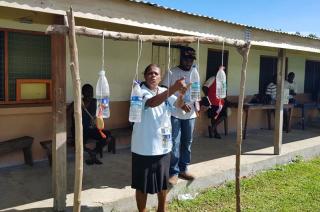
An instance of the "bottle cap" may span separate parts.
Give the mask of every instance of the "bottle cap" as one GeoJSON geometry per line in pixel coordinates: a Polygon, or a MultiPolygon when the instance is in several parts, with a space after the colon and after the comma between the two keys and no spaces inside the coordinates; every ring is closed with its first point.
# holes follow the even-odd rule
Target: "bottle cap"
{"type": "Polygon", "coordinates": [[[104,76],[105,74],[105,70],[101,70],[100,72],[99,70],[99,76],[104,76]]]}

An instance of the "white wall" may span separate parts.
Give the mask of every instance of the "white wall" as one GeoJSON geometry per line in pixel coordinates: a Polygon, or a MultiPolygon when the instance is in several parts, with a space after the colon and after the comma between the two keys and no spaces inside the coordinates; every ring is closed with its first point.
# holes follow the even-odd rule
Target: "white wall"
{"type": "MultiPolygon", "coordinates": [[[[135,74],[137,57],[137,42],[116,41],[106,40],[105,43],[105,69],[110,88],[111,101],[124,101],[129,100],[131,90],[132,80],[135,74]]],[[[82,84],[89,83],[95,87],[98,77],[98,73],[101,69],[102,59],[102,40],[95,38],[81,37],[77,37],[79,56],[80,75],[82,84]]],[[[151,43],[144,43],[143,45],[142,54],[139,65],[139,79],[142,79],[143,75],[142,74],[145,67],[151,63],[151,57],[152,47],[151,43]]],[[[67,69],[67,102],[72,102],[72,89],[71,76],[68,66],[67,69]]],[[[69,54],[67,50],[67,58],[69,54]]],[[[67,59],[68,64],[69,59],[67,59]]]]}

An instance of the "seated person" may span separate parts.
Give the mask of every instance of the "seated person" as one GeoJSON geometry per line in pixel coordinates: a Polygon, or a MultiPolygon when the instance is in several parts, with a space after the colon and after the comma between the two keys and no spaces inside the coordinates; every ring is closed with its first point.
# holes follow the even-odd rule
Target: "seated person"
{"type": "MultiPolygon", "coordinates": [[[[111,136],[110,132],[106,130],[101,130],[106,136],[106,138],[103,138],[100,133],[93,121],[96,115],[97,100],[93,96],[93,87],[89,84],[85,84],[82,88],[82,93],[83,97],[82,100],[82,117],[83,135],[84,151],[88,152],[90,159],[86,160],[86,164],[90,165],[95,164],[102,164],[102,162],[96,158],[96,154],[99,153],[101,158],[102,156],[103,147],[107,144],[112,145],[113,148],[115,148],[114,141],[111,136]],[[94,149],[87,148],[87,143],[90,138],[96,140],[96,145],[94,149]]],[[[73,102],[70,106],[72,107],[72,131],[75,139],[75,129],[73,111],[73,102]]]]}
{"type": "Polygon", "coordinates": [[[266,90],[265,94],[270,96],[271,100],[271,104],[275,104],[276,100],[276,96],[277,84],[276,86],[277,81],[277,77],[278,76],[274,75],[272,80],[273,81],[269,83],[266,89],[266,90]]]}
{"type": "Polygon", "coordinates": [[[288,75],[287,80],[283,83],[285,83],[284,86],[285,89],[289,89],[289,103],[295,104],[296,103],[296,99],[295,101],[294,97],[297,93],[297,89],[296,82],[294,80],[295,76],[294,72],[290,72],[288,75]]]}
{"type": "MultiPolygon", "coordinates": [[[[275,104],[276,102],[276,101],[277,83],[277,75],[274,75],[273,78],[272,83],[271,81],[267,87],[265,94],[270,96],[271,100],[271,104],[275,104]]],[[[283,128],[286,129],[289,123],[288,122],[288,109],[283,109],[283,117],[284,115],[283,124],[283,128]]],[[[291,73],[290,78],[290,80],[292,83],[294,78],[294,74],[293,73],[293,77],[291,73]]],[[[275,110],[272,110],[273,113],[275,113],[275,110]]],[[[290,94],[290,89],[289,92],[290,94]]],[[[292,73],[294,72],[290,72],[292,73]]],[[[289,81],[289,78],[288,79],[289,81]]]]}
{"type": "Polygon", "coordinates": [[[217,130],[217,126],[224,120],[227,118],[226,106],[225,105],[225,101],[226,100],[217,98],[216,93],[216,85],[215,76],[211,76],[205,83],[202,88],[203,91],[206,96],[207,97],[202,98],[201,105],[203,105],[209,107],[208,111],[207,112],[208,116],[211,120],[211,126],[208,126],[209,137],[211,138],[213,137],[219,139],[221,139],[221,137],[217,130]],[[212,137],[212,129],[214,134],[212,137]]]}

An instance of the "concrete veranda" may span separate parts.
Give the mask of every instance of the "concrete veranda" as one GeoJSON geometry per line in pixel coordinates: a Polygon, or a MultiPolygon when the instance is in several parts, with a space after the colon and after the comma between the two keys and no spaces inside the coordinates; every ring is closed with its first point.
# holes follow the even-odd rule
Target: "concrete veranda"
{"type": "MultiPolygon", "coordinates": [[[[134,190],[130,189],[131,175],[131,154],[129,149],[122,149],[116,155],[104,153],[103,165],[98,165],[90,166],[84,165],[84,170],[82,200],[83,207],[82,211],[109,211],[114,208],[117,211],[130,211],[135,210],[134,190]]],[[[280,156],[273,155],[273,131],[263,130],[256,130],[248,131],[247,138],[243,144],[243,150],[241,175],[249,175],[261,170],[267,169],[277,164],[283,164],[288,162],[299,155],[305,158],[310,158],[320,155],[320,127],[312,127],[305,130],[294,130],[288,134],[284,133],[282,152],[280,156]]],[[[0,189],[3,193],[0,197],[0,211],[51,211],[52,206],[51,181],[51,170],[47,161],[36,163],[33,167],[23,166],[0,169],[0,189]]],[[[191,172],[195,174],[197,178],[195,181],[191,182],[180,180],[176,186],[170,190],[170,198],[175,198],[178,194],[188,192],[192,193],[205,188],[218,185],[226,181],[234,179],[235,153],[235,147],[236,137],[235,133],[232,133],[220,140],[203,137],[195,138],[194,144],[192,150],[192,164],[190,167],[191,172]]],[[[68,175],[67,202],[68,210],[72,208],[73,196],[74,160],[71,158],[68,163],[67,171],[68,175]]],[[[156,195],[149,196],[148,205],[153,206],[156,202],[156,195]]]]}

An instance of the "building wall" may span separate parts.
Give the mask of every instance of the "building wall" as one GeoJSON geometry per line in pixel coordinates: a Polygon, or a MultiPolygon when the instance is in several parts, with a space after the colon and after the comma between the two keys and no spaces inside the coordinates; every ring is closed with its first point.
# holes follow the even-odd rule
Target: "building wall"
{"type": "MultiPolygon", "coordinates": [[[[111,97],[111,118],[105,121],[108,129],[124,127],[128,125],[128,119],[129,99],[132,81],[135,71],[137,55],[137,42],[116,41],[106,40],[105,45],[105,62],[106,74],[110,85],[111,97]]],[[[24,135],[28,135],[35,138],[33,147],[34,159],[39,160],[44,158],[44,153],[39,144],[40,141],[50,139],[52,132],[52,114],[50,105],[45,107],[11,108],[0,107],[0,141],[24,135]]],[[[101,39],[84,37],[85,36],[77,37],[78,41],[79,58],[80,66],[80,75],[82,80],[82,84],[89,83],[95,86],[98,77],[98,73],[101,69],[101,39]]],[[[247,74],[247,78],[246,95],[252,95],[258,92],[259,82],[259,66],[260,56],[264,55],[277,56],[277,50],[269,48],[253,48],[250,52],[247,74]]],[[[242,61],[240,56],[234,48],[227,45],[225,49],[229,51],[228,78],[228,95],[235,96],[239,94],[240,70],[242,61]]],[[[294,71],[296,74],[296,79],[299,93],[303,93],[305,59],[320,60],[319,55],[307,53],[288,51],[289,64],[289,71],[294,71]]],[[[8,20],[0,19],[0,28],[11,28],[28,30],[43,31],[46,29],[46,25],[28,24],[23,24],[8,20]]],[[[203,83],[206,73],[207,58],[208,48],[217,49],[221,49],[222,45],[208,45],[200,44],[200,76],[203,83]]],[[[141,58],[139,65],[139,79],[142,79],[142,73],[144,69],[152,60],[152,43],[144,43],[141,58]]],[[[266,127],[266,119],[263,113],[258,111],[251,113],[248,128],[255,128],[266,127]]],[[[0,156],[0,167],[3,166],[23,163],[22,153],[18,152],[17,153],[0,156]]],[[[205,135],[207,131],[208,120],[205,114],[204,114],[197,120],[196,131],[196,135],[205,135]]],[[[67,66],[67,103],[73,102],[72,91],[71,74],[67,66]]],[[[236,130],[236,110],[232,110],[232,114],[229,118],[229,127],[230,131],[236,130]]],[[[67,51],[67,65],[68,67],[69,55],[67,51]]],[[[197,49],[196,44],[191,44],[193,48],[197,49]]]]}
{"type": "MultiPolygon", "coordinates": [[[[6,107],[0,106],[0,142],[8,139],[15,138],[26,135],[34,137],[33,150],[32,148],[34,160],[40,160],[45,158],[45,154],[39,143],[41,141],[50,139],[52,134],[52,106],[34,107],[13,107],[15,106],[6,107]]],[[[12,21],[4,19],[0,19],[0,28],[6,28],[26,30],[37,31],[45,31],[46,27],[45,25],[35,24],[21,24],[16,21],[12,21]]],[[[0,156],[0,167],[14,165],[24,163],[22,151],[18,152],[10,153],[0,156]]]]}

